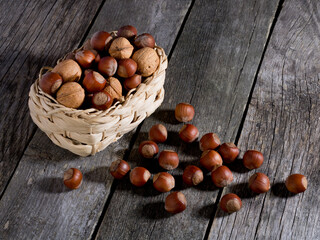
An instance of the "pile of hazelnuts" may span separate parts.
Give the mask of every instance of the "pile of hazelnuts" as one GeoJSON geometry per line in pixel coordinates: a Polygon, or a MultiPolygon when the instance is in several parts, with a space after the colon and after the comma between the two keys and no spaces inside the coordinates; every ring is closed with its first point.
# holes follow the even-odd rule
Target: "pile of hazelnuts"
{"type": "MultiPolygon", "coordinates": [[[[211,173],[211,178],[214,185],[220,188],[230,185],[233,180],[233,175],[231,170],[222,163],[230,164],[238,158],[240,150],[234,143],[225,143],[221,144],[219,137],[214,133],[207,133],[200,138],[199,145],[202,154],[199,162],[202,167],[211,173]]],[[[123,160],[117,160],[111,163],[110,170],[111,175],[117,179],[122,179],[130,172],[130,181],[134,186],[141,187],[147,183],[151,176],[151,174],[146,168],[138,166],[131,170],[129,164],[123,160]]],[[[159,150],[157,143],[164,143],[167,139],[167,130],[165,126],[161,124],[155,124],[149,131],[149,140],[141,142],[139,146],[139,154],[146,159],[152,159],[158,154],[159,150]]],[[[165,200],[165,210],[171,213],[178,213],[184,211],[187,206],[187,200],[184,194],[176,191],[169,194],[165,200]]],[[[159,172],[153,176],[153,187],[160,192],[170,192],[175,186],[175,179],[169,172],[159,172]]],[[[268,177],[264,173],[258,172],[250,176],[248,185],[253,192],[258,194],[267,192],[270,188],[270,182],[268,177]]],[[[184,183],[189,186],[195,186],[199,184],[203,181],[204,177],[203,171],[198,167],[193,165],[188,165],[184,170],[182,177],[184,183]]],[[[179,163],[179,158],[177,153],[171,150],[163,150],[158,157],[159,166],[166,170],[172,170],[178,167],[179,163]]],[[[242,206],[242,201],[235,193],[230,193],[223,196],[220,201],[220,208],[227,213],[232,213],[240,210],[242,206]]],[[[292,174],[286,179],[285,184],[288,190],[293,193],[299,193],[304,192],[307,188],[307,181],[306,177],[300,174],[292,174]]],[[[243,165],[250,170],[259,168],[263,163],[264,159],[263,154],[256,150],[249,150],[244,153],[242,161],[243,165]]],[[[187,122],[193,119],[195,112],[192,105],[185,103],[179,103],[175,109],[175,118],[181,122],[187,122]]],[[[195,125],[190,124],[186,124],[179,130],[179,136],[182,141],[189,143],[194,142],[199,136],[199,132],[195,125]]],[[[80,171],[75,169],[69,169],[65,175],[65,185],[69,187],[75,186],[68,182],[73,178],[80,186],[81,182],[78,180],[81,175],[80,171]],[[74,174],[74,177],[70,177],[71,170],[74,174]]]]}
{"type": "Polygon", "coordinates": [[[158,68],[160,61],[159,57],[155,49],[155,40],[152,35],[145,33],[138,35],[135,27],[129,25],[121,27],[118,31],[117,35],[102,31],[97,32],[93,34],[92,38],[86,41],[82,48],[67,55],[66,59],[58,63],[52,70],[43,74],[39,80],[39,85],[42,91],[54,97],[61,104],[67,107],[78,109],[95,108],[99,110],[104,110],[110,108],[112,104],[121,99],[123,95],[123,88],[127,92],[138,87],[145,79],[153,74],[158,68]]]}

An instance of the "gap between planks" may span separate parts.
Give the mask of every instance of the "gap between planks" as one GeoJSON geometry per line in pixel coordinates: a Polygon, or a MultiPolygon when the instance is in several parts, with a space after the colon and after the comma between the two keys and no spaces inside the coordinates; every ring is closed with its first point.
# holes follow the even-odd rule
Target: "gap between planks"
{"type": "MultiPolygon", "coordinates": [[[[250,92],[246,106],[241,120],[240,126],[239,126],[235,140],[235,145],[238,145],[238,143],[244,124],[246,117],[252,97],[257,80],[264,57],[270,41],[271,36],[283,6],[285,0],[279,0],[279,4],[278,4],[274,19],[273,19],[264,49],[256,72],[254,78],[253,84],[252,84],[250,92]]],[[[213,208],[213,213],[209,221],[204,238],[204,240],[207,240],[209,237],[210,231],[212,227],[218,208],[218,207],[224,188],[223,188],[219,190],[217,198],[213,208]]]]}

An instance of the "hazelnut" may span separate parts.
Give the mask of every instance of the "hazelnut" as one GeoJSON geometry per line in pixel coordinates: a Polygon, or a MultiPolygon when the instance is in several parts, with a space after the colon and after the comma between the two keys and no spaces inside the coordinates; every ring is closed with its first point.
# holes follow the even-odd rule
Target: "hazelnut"
{"type": "Polygon", "coordinates": [[[159,165],[163,168],[167,170],[172,170],[178,167],[179,163],[179,160],[178,155],[176,152],[169,150],[165,150],[161,152],[158,158],[159,165]]]}
{"type": "Polygon", "coordinates": [[[159,151],[158,145],[155,142],[151,141],[144,141],[140,143],[139,147],[139,151],[140,155],[144,157],[145,158],[153,158],[159,151]]]}
{"type": "Polygon", "coordinates": [[[159,57],[157,53],[154,49],[147,47],[140,49],[135,52],[132,57],[133,60],[137,63],[138,67],[137,69],[140,74],[144,77],[147,77],[153,74],[157,69],[159,65],[160,61],[159,57]]]}
{"type": "Polygon", "coordinates": [[[223,159],[225,161],[223,162],[229,163],[233,162],[237,157],[239,154],[239,150],[234,143],[228,142],[229,143],[224,143],[219,147],[218,151],[223,159]]]}
{"type": "Polygon", "coordinates": [[[117,74],[121,77],[125,78],[132,77],[135,73],[137,69],[137,65],[135,61],[131,59],[121,59],[120,61],[119,59],[119,64],[117,72],[117,74]]]}
{"type": "Polygon", "coordinates": [[[286,187],[288,190],[289,191],[296,194],[299,193],[304,192],[307,188],[308,182],[305,176],[301,174],[292,174],[286,179],[285,183],[286,187]]]}
{"type": "Polygon", "coordinates": [[[75,168],[71,168],[64,172],[64,185],[70,189],[76,189],[80,187],[82,183],[82,179],[83,177],[81,171],[75,168]]]}
{"type": "Polygon", "coordinates": [[[134,75],[128,78],[126,78],[123,84],[125,89],[128,91],[130,91],[132,89],[136,88],[140,85],[142,80],[142,76],[137,74],[134,74],[134,75]]]}
{"type": "Polygon", "coordinates": [[[103,90],[102,91],[94,93],[92,99],[92,106],[97,109],[100,110],[105,110],[111,107],[112,103],[113,103],[113,99],[107,91],[103,90]]]}
{"type": "Polygon", "coordinates": [[[48,72],[44,74],[39,81],[39,85],[43,92],[44,92],[50,95],[54,95],[60,87],[62,83],[62,79],[60,75],[56,73],[50,72],[48,72]]]}
{"type": "Polygon", "coordinates": [[[213,150],[217,148],[220,144],[220,140],[218,136],[214,133],[208,133],[203,136],[202,137],[199,142],[199,146],[201,151],[209,150],[213,150]]]}
{"type": "Polygon", "coordinates": [[[112,36],[107,32],[102,31],[94,33],[90,41],[91,46],[96,50],[101,51],[102,51],[108,48],[108,46],[110,43],[112,39],[112,36]]]}
{"type": "Polygon", "coordinates": [[[98,64],[98,69],[101,74],[107,77],[111,77],[112,76],[116,73],[118,65],[118,64],[115,58],[109,56],[101,58],[98,64]]]}
{"type": "Polygon", "coordinates": [[[267,192],[270,188],[270,183],[269,178],[264,174],[259,172],[252,175],[249,180],[249,187],[253,192],[258,193],[263,193],[267,192]]]}
{"type": "Polygon", "coordinates": [[[122,160],[117,160],[113,162],[112,162],[110,166],[110,172],[113,177],[117,179],[121,179],[130,171],[130,167],[128,163],[126,161],[122,160]]]}
{"type": "Polygon", "coordinates": [[[212,180],[215,185],[215,186],[220,187],[225,187],[230,184],[233,180],[233,175],[229,168],[225,166],[220,166],[215,170],[211,172],[211,176],[212,180]]]}
{"type": "Polygon", "coordinates": [[[197,185],[202,182],[204,178],[203,173],[201,169],[193,165],[190,165],[186,167],[183,173],[183,182],[188,185],[190,186],[194,186],[197,185]]]}
{"type": "Polygon", "coordinates": [[[224,211],[228,213],[232,213],[240,210],[242,206],[242,202],[240,198],[235,194],[231,193],[224,195],[221,199],[220,204],[220,208],[224,211]]]}
{"type": "Polygon", "coordinates": [[[263,164],[264,158],[262,153],[258,151],[254,150],[249,150],[247,151],[246,151],[243,157],[243,163],[245,167],[251,170],[254,169],[258,168],[263,164]]]}
{"type": "Polygon", "coordinates": [[[132,169],[130,173],[130,182],[134,185],[138,187],[140,187],[146,184],[149,179],[151,175],[149,171],[146,168],[142,167],[137,167],[133,169],[132,169]]]}
{"type": "Polygon", "coordinates": [[[134,45],[138,48],[142,48],[147,47],[154,48],[155,46],[155,40],[152,35],[151,35],[147,33],[144,33],[140,35],[134,40],[134,45]]]}
{"type": "Polygon", "coordinates": [[[210,172],[215,170],[222,165],[223,162],[221,157],[219,153],[213,150],[207,150],[203,152],[200,159],[200,165],[207,169],[210,172]]]}
{"type": "Polygon", "coordinates": [[[105,86],[107,82],[103,76],[99,73],[94,71],[89,71],[85,76],[83,80],[83,85],[88,92],[91,93],[98,92],[102,90],[105,86]]]}
{"type": "Polygon", "coordinates": [[[90,68],[92,64],[95,60],[96,56],[92,51],[88,50],[81,50],[83,51],[79,51],[75,54],[75,58],[80,65],[81,67],[86,68],[90,68]]]}
{"type": "Polygon", "coordinates": [[[87,39],[84,43],[83,46],[83,50],[93,50],[94,49],[91,45],[91,39],[87,39]]]}
{"type": "Polygon", "coordinates": [[[106,83],[105,91],[106,91],[110,94],[112,98],[117,100],[121,98],[122,94],[122,86],[120,82],[117,78],[111,77],[110,76],[107,80],[107,85],[106,83]]]}
{"type": "Polygon", "coordinates": [[[166,141],[167,137],[167,130],[165,126],[161,124],[156,124],[151,127],[149,131],[149,139],[156,142],[162,143],[166,141]]]}
{"type": "Polygon", "coordinates": [[[80,77],[81,77],[82,71],[80,67],[77,62],[71,59],[66,59],[68,60],[64,60],[59,63],[53,68],[52,72],[57,73],[61,76],[64,82],[70,82],[79,81],[80,77]]]}
{"type": "Polygon", "coordinates": [[[174,177],[170,174],[166,172],[161,172],[155,175],[154,174],[153,181],[153,185],[156,190],[160,192],[168,192],[175,187],[175,181],[174,177]]]}
{"type": "Polygon", "coordinates": [[[180,104],[176,105],[175,112],[175,118],[180,122],[187,122],[192,120],[194,116],[195,112],[194,108],[191,104],[185,103],[178,103],[180,104]]]}
{"type": "Polygon", "coordinates": [[[132,39],[136,37],[137,33],[137,29],[134,27],[130,25],[126,25],[128,26],[123,26],[118,30],[117,35],[119,37],[123,37],[128,39],[132,39]]]}
{"type": "Polygon", "coordinates": [[[134,48],[127,39],[123,37],[119,37],[119,38],[114,39],[110,46],[109,50],[109,54],[113,57],[117,59],[123,59],[130,58],[134,49],[134,48]]]}
{"type": "Polygon", "coordinates": [[[185,124],[181,129],[179,132],[179,137],[185,142],[191,143],[197,139],[199,135],[199,131],[198,130],[194,125],[190,124],[185,124]]]}
{"type": "Polygon", "coordinates": [[[71,52],[67,54],[65,58],[66,60],[69,59],[76,60],[75,57],[75,53],[73,52],[71,52]]]}
{"type": "Polygon", "coordinates": [[[174,213],[173,214],[179,213],[185,210],[187,206],[187,201],[185,195],[181,192],[172,192],[166,197],[165,202],[165,210],[170,213],[174,213]]]}
{"type": "Polygon", "coordinates": [[[84,90],[79,83],[73,82],[68,82],[64,84],[63,84],[57,93],[57,97],[56,97],[58,102],[63,105],[70,108],[77,108],[81,106],[84,101],[85,96],[85,92],[84,90]]]}

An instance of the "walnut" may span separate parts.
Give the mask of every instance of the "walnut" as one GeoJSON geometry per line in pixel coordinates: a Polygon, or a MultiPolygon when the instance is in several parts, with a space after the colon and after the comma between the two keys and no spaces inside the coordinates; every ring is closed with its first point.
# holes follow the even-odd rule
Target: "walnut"
{"type": "Polygon", "coordinates": [[[73,82],[68,82],[64,84],[63,84],[57,93],[57,101],[61,104],[67,107],[72,108],[77,108],[81,106],[84,100],[85,96],[85,92],[84,90],[79,83],[73,82]]]}
{"type": "Polygon", "coordinates": [[[111,77],[110,76],[107,80],[107,83],[105,89],[111,96],[112,98],[117,100],[121,98],[122,96],[122,86],[120,82],[117,78],[111,77]]]}
{"type": "Polygon", "coordinates": [[[134,48],[127,39],[123,37],[119,37],[119,38],[114,39],[109,49],[109,54],[113,57],[117,59],[123,59],[130,58],[134,49],[134,48]]]}
{"type": "Polygon", "coordinates": [[[64,82],[70,82],[79,81],[80,77],[81,77],[82,71],[78,63],[75,61],[71,59],[66,59],[68,60],[64,60],[59,63],[53,68],[52,72],[58,73],[62,78],[64,82]]]}
{"type": "Polygon", "coordinates": [[[147,77],[153,74],[157,69],[159,65],[160,61],[159,57],[155,50],[151,48],[147,47],[145,47],[139,50],[134,53],[132,59],[137,63],[138,67],[137,69],[140,74],[144,77],[147,77]]]}

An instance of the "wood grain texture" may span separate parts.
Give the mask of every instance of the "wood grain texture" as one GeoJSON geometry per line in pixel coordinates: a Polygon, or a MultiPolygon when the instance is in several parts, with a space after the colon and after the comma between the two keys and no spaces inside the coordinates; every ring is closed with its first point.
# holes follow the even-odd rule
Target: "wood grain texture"
{"type": "Polygon", "coordinates": [[[320,147],[318,142],[320,134],[320,110],[319,106],[320,86],[319,76],[320,42],[319,20],[320,2],[310,1],[287,0],[284,4],[274,30],[261,67],[239,143],[241,150],[254,149],[261,150],[265,156],[265,161],[261,168],[249,172],[235,167],[239,172],[235,174],[235,180],[233,186],[227,189],[224,193],[233,192],[239,195],[243,200],[243,208],[237,214],[227,215],[218,210],[210,235],[209,239],[320,239],[319,216],[320,209],[319,168],[320,147]],[[249,177],[255,172],[263,172],[270,177],[271,189],[267,194],[255,195],[248,190],[247,184],[249,177]],[[284,184],[285,178],[294,173],[300,173],[305,175],[309,182],[308,188],[303,194],[293,195],[287,191],[284,184]]]}
{"type": "MultiPolygon", "coordinates": [[[[87,239],[91,237],[107,199],[112,183],[112,179],[108,167],[112,161],[123,157],[130,144],[133,132],[124,136],[120,141],[111,145],[104,151],[99,153],[95,156],[83,158],[74,155],[55,145],[38,129],[24,155],[0,202],[0,235],[7,239],[87,239]],[[84,175],[84,182],[80,189],[73,191],[66,190],[63,185],[63,172],[70,167],[80,168],[84,175]]],[[[153,33],[154,26],[163,21],[167,24],[157,26],[159,37],[170,32],[170,37],[157,41],[159,45],[164,46],[170,50],[186,12],[190,5],[191,1],[176,1],[174,5],[168,1],[159,1],[155,4],[151,4],[146,0],[135,4],[131,1],[106,1],[100,13],[102,17],[98,17],[90,34],[99,29],[114,30],[122,25],[130,23],[134,24],[138,27],[143,26],[142,30],[153,33]],[[141,15],[141,5],[148,12],[153,13],[148,15],[141,15]],[[153,19],[157,15],[157,22],[153,19]]],[[[76,34],[76,38],[81,39],[84,34],[76,34]]]]}
{"type": "Polygon", "coordinates": [[[29,89],[34,80],[36,79],[40,68],[45,65],[54,65],[57,59],[77,46],[81,40],[78,36],[82,36],[86,31],[91,20],[100,5],[101,1],[96,1],[92,3],[88,4],[89,1],[83,1],[79,2],[75,5],[67,1],[10,1],[10,3],[3,1],[0,5],[0,11],[1,15],[0,28],[1,33],[0,40],[0,100],[1,102],[0,113],[0,196],[5,187],[33,134],[36,128],[29,116],[27,102],[29,89]]]}
{"type": "Polygon", "coordinates": [[[212,186],[210,178],[207,174],[204,183],[194,188],[188,188],[182,184],[181,176],[184,168],[190,164],[198,164],[200,153],[198,143],[184,144],[179,140],[178,132],[182,125],[175,122],[173,110],[178,102],[190,102],[195,106],[196,115],[192,123],[198,127],[201,135],[207,132],[217,132],[221,137],[222,141],[234,140],[258,66],[267,37],[278,3],[277,1],[202,1],[195,2],[180,38],[170,61],[165,85],[166,93],[165,100],[159,110],[144,122],[136,142],[128,160],[132,167],[139,165],[147,167],[153,174],[163,170],[159,168],[156,160],[145,160],[140,157],[137,150],[140,142],[147,139],[147,132],[153,124],[161,122],[166,126],[169,132],[169,138],[167,142],[159,145],[161,151],[167,148],[177,151],[181,161],[179,167],[171,173],[175,176],[176,182],[175,190],[180,190],[185,194],[188,201],[188,207],[183,213],[175,215],[167,214],[164,209],[164,201],[168,193],[160,194],[153,189],[151,181],[145,186],[141,188],[133,187],[127,179],[119,183],[107,209],[105,216],[98,234],[97,239],[103,239],[107,236],[112,239],[203,239],[210,218],[213,212],[213,205],[219,189],[212,186]]]}

